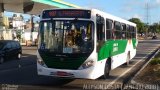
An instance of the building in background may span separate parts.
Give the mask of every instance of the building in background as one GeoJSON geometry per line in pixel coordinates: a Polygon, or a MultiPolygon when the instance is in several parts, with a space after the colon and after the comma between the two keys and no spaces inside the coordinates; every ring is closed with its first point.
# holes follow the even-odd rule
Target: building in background
{"type": "Polygon", "coordinates": [[[5,16],[3,16],[3,18],[1,19],[3,19],[1,23],[0,21],[0,40],[12,40],[12,30],[8,29],[9,27],[9,18],[5,16]]]}
{"type": "Polygon", "coordinates": [[[24,30],[25,23],[24,20],[23,16],[20,14],[13,14],[12,20],[13,28],[13,29],[20,30],[24,30]]]}
{"type": "Polygon", "coordinates": [[[9,18],[5,16],[4,15],[3,20],[4,28],[7,29],[9,28],[9,18]]]}

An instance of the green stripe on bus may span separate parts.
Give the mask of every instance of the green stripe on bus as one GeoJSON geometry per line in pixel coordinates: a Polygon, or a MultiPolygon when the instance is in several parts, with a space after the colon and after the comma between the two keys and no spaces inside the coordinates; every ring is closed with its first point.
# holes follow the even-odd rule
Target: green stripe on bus
{"type": "Polygon", "coordinates": [[[136,49],[136,42],[137,42],[136,38],[133,38],[132,40],[133,48],[136,49]]]}
{"type": "Polygon", "coordinates": [[[128,40],[109,40],[105,42],[105,43],[101,48],[98,53],[98,61],[102,60],[109,57],[120,54],[124,52],[125,52],[125,51],[127,44],[128,40]]]}

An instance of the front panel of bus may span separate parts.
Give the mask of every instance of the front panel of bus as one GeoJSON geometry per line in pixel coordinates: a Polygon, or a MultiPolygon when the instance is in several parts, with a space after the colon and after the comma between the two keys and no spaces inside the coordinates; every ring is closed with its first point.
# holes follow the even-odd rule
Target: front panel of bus
{"type": "Polygon", "coordinates": [[[39,55],[43,61],[38,63],[45,66],[48,68],[56,69],[75,70],[79,69],[81,66],[83,64],[93,51],[94,49],[94,23],[90,20],[91,16],[91,11],[87,10],[77,10],[79,11],[74,10],[70,11],[64,10],[46,10],[48,11],[44,11],[42,17],[43,18],[40,23],[39,45],[38,50],[39,55]]]}

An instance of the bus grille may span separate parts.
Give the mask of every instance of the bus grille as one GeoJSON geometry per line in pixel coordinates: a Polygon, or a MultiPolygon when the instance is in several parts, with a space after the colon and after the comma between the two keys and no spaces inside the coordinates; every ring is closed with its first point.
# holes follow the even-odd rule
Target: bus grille
{"type": "Polygon", "coordinates": [[[83,62],[88,58],[86,57],[85,59],[84,57],[82,58],[83,57],[77,58],[67,58],[55,57],[51,57],[50,55],[50,57],[43,55],[42,56],[42,57],[44,61],[48,68],[63,69],[67,69],[74,70],[78,69],[83,62]]]}

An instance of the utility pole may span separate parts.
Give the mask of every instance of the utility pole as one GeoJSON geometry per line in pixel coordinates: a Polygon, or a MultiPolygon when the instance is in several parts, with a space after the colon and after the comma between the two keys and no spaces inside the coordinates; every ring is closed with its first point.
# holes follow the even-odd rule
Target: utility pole
{"type": "Polygon", "coordinates": [[[146,22],[148,26],[149,23],[149,6],[147,1],[146,6],[146,22]]]}
{"type": "Polygon", "coordinates": [[[148,1],[145,5],[146,13],[146,27],[145,34],[146,34],[145,38],[149,37],[148,36],[149,29],[150,17],[150,7],[148,1]]]}

